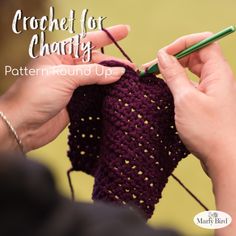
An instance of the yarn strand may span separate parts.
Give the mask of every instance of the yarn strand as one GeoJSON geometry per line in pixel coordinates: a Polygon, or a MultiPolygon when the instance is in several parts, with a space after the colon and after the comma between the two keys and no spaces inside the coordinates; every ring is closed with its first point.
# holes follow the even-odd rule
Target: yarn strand
{"type": "Polygon", "coordinates": [[[118,48],[125,58],[127,58],[127,60],[128,60],[132,63],[133,63],[131,59],[121,47],[116,41],[112,35],[111,35],[109,31],[104,28],[102,30],[104,31],[111,40],[116,46],[118,48]]]}
{"type": "Polygon", "coordinates": [[[173,174],[170,175],[181,185],[190,196],[204,208],[204,210],[209,211],[209,209],[204,205],[206,204],[204,204],[190,191],[182,182],[182,181],[173,174]]]}
{"type": "Polygon", "coordinates": [[[74,202],[75,198],[74,190],[71,178],[71,175],[70,175],[73,170],[74,172],[74,168],[73,167],[71,168],[67,171],[67,176],[68,180],[71,193],[71,197],[74,202]]]}

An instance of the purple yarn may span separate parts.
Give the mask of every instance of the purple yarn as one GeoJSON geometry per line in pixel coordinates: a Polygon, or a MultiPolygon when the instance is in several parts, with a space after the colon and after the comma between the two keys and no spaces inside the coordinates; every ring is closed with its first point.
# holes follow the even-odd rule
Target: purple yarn
{"type": "Polygon", "coordinates": [[[175,127],[173,98],[168,88],[163,80],[157,78],[153,75],[147,75],[146,77],[140,78],[134,70],[128,66],[116,61],[105,61],[100,64],[111,67],[122,66],[126,68],[126,72],[119,81],[113,84],[104,86],[98,85],[94,85],[81,87],[76,90],[68,106],[68,110],[71,123],[69,127],[69,148],[68,155],[71,161],[73,169],[83,171],[95,177],[95,181],[93,193],[93,199],[120,204],[130,204],[135,206],[142,210],[146,219],[150,218],[153,213],[155,204],[160,200],[162,191],[166,184],[169,177],[181,159],[187,156],[189,152],[185,148],[178,135],[175,127]]]}

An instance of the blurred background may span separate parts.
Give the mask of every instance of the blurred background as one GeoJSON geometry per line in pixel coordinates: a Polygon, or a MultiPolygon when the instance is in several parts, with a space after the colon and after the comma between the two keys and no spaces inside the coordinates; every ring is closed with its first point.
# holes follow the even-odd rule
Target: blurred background
{"type": "MultiPolygon", "coordinates": [[[[11,31],[11,21],[16,9],[21,8],[27,16],[37,16],[48,15],[49,6],[55,6],[56,17],[68,17],[70,8],[76,10],[77,21],[84,7],[89,9],[88,16],[106,16],[107,18],[104,22],[105,27],[111,26],[117,24],[128,24],[132,27],[129,37],[121,42],[122,46],[135,63],[139,65],[155,58],[157,51],[177,38],[183,35],[197,32],[208,31],[216,32],[226,27],[236,23],[236,15],[235,17],[236,3],[234,0],[200,0],[196,1],[182,0],[148,0],[144,1],[128,0],[111,1],[103,0],[96,1],[90,0],[62,0],[40,1],[34,0],[30,1],[22,0],[17,1],[11,0],[0,0],[3,15],[1,13],[1,41],[5,40],[1,47],[1,64],[0,93],[4,92],[10,84],[14,82],[13,79],[4,77],[4,66],[7,65],[17,66],[22,65],[27,61],[28,53],[28,47],[31,37],[36,32],[29,32],[16,36],[11,31]]],[[[155,213],[148,223],[154,227],[163,226],[175,227],[186,235],[197,236],[213,235],[212,231],[200,229],[193,222],[193,217],[203,209],[170,177],[169,182],[164,190],[162,199],[156,207],[155,213]]],[[[68,132],[66,129],[55,141],[45,147],[30,153],[30,158],[37,160],[43,163],[49,167],[53,173],[56,179],[58,187],[63,195],[70,197],[69,187],[66,176],[66,171],[71,167],[66,154],[68,148],[67,143],[67,138],[68,132]]],[[[211,183],[209,179],[202,170],[198,160],[190,155],[187,159],[183,160],[175,171],[175,175],[179,177],[210,209],[215,209],[211,183]]],[[[76,194],[77,199],[83,201],[91,201],[91,196],[93,184],[93,178],[82,173],[72,173],[72,179],[76,194]]],[[[235,54],[236,46],[235,41],[236,35],[231,35],[220,42],[226,58],[229,62],[236,73],[236,58],[235,54]]],[[[71,36],[66,32],[47,33],[48,40],[53,41],[58,41],[71,36]]],[[[114,46],[110,46],[106,49],[106,53],[119,57],[121,56],[118,50],[114,46]]],[[[78,26],[77,34],[81,30],[78,26]]]]}

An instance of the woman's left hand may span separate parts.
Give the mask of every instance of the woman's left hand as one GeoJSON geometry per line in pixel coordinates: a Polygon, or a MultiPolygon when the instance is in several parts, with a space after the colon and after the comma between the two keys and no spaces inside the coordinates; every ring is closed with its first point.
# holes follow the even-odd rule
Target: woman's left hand
{"type": "MultiPolygon", "coordinates": [[[[54,73],[47,75],[28,76],[21,77],[13,85],[0,99],[0,109],[6,116],[16,130],[23,144],[25,152],[41,147],[55,139],[68,124],[69,120],[66,107],[74,91],[77,87],[92,84],[108,84],[116,81],[124,74],[125,69],[121,67],[116,67],[110,68],[95,64],[105,60],[110,60],[115,58],[104,55],[97,51],[93,51],[92,60],[90,64],[82,64],[81,59],[75,59],[72,55],[61,56],[54,54],[38,58],[31,62],[28,69],[33,68],[42,72],[42,68],[54,73]],[[77,68],[80,72],[79,75],[74,73],[77,68]],[[90,72],[88,75],[83,75],[86,70],[90,72]],[[103,69],[103,73],[96,73],[97,71],[101,72],[103,69]],[[111,76],[106,76],[107,72],[111,76]]],[[[112,43],[105,33],[101,31],[88,33],[85,39],[87,41],[92,41],[93,45],[96,45],[96,49],[112,43]]],[[[125,25],[119,25],[107,29],[117,41],[126,37],[129,31],[129,27],[125,25]]],[[[133,67],[135,66],[124,59],[123,62],[133,67]]]]}

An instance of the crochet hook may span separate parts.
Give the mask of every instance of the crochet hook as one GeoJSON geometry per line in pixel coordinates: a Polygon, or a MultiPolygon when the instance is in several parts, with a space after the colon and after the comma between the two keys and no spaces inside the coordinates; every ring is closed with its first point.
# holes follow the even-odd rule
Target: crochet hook
{"type": "MultiPolygon", "coordinates": [[[[197,43],[174,55],[177,59],[180,59],[208,45],[234,32],[235,32],[236,28],[235,26],[230,26],[215,34],[197,43]]],[[[155,64],[146,69],[146,71],[141,71],[140,73],[140,77],[142,77],[146,75],[147,74],[160,74],[160,72],[158,64],[155,64]]]]}

